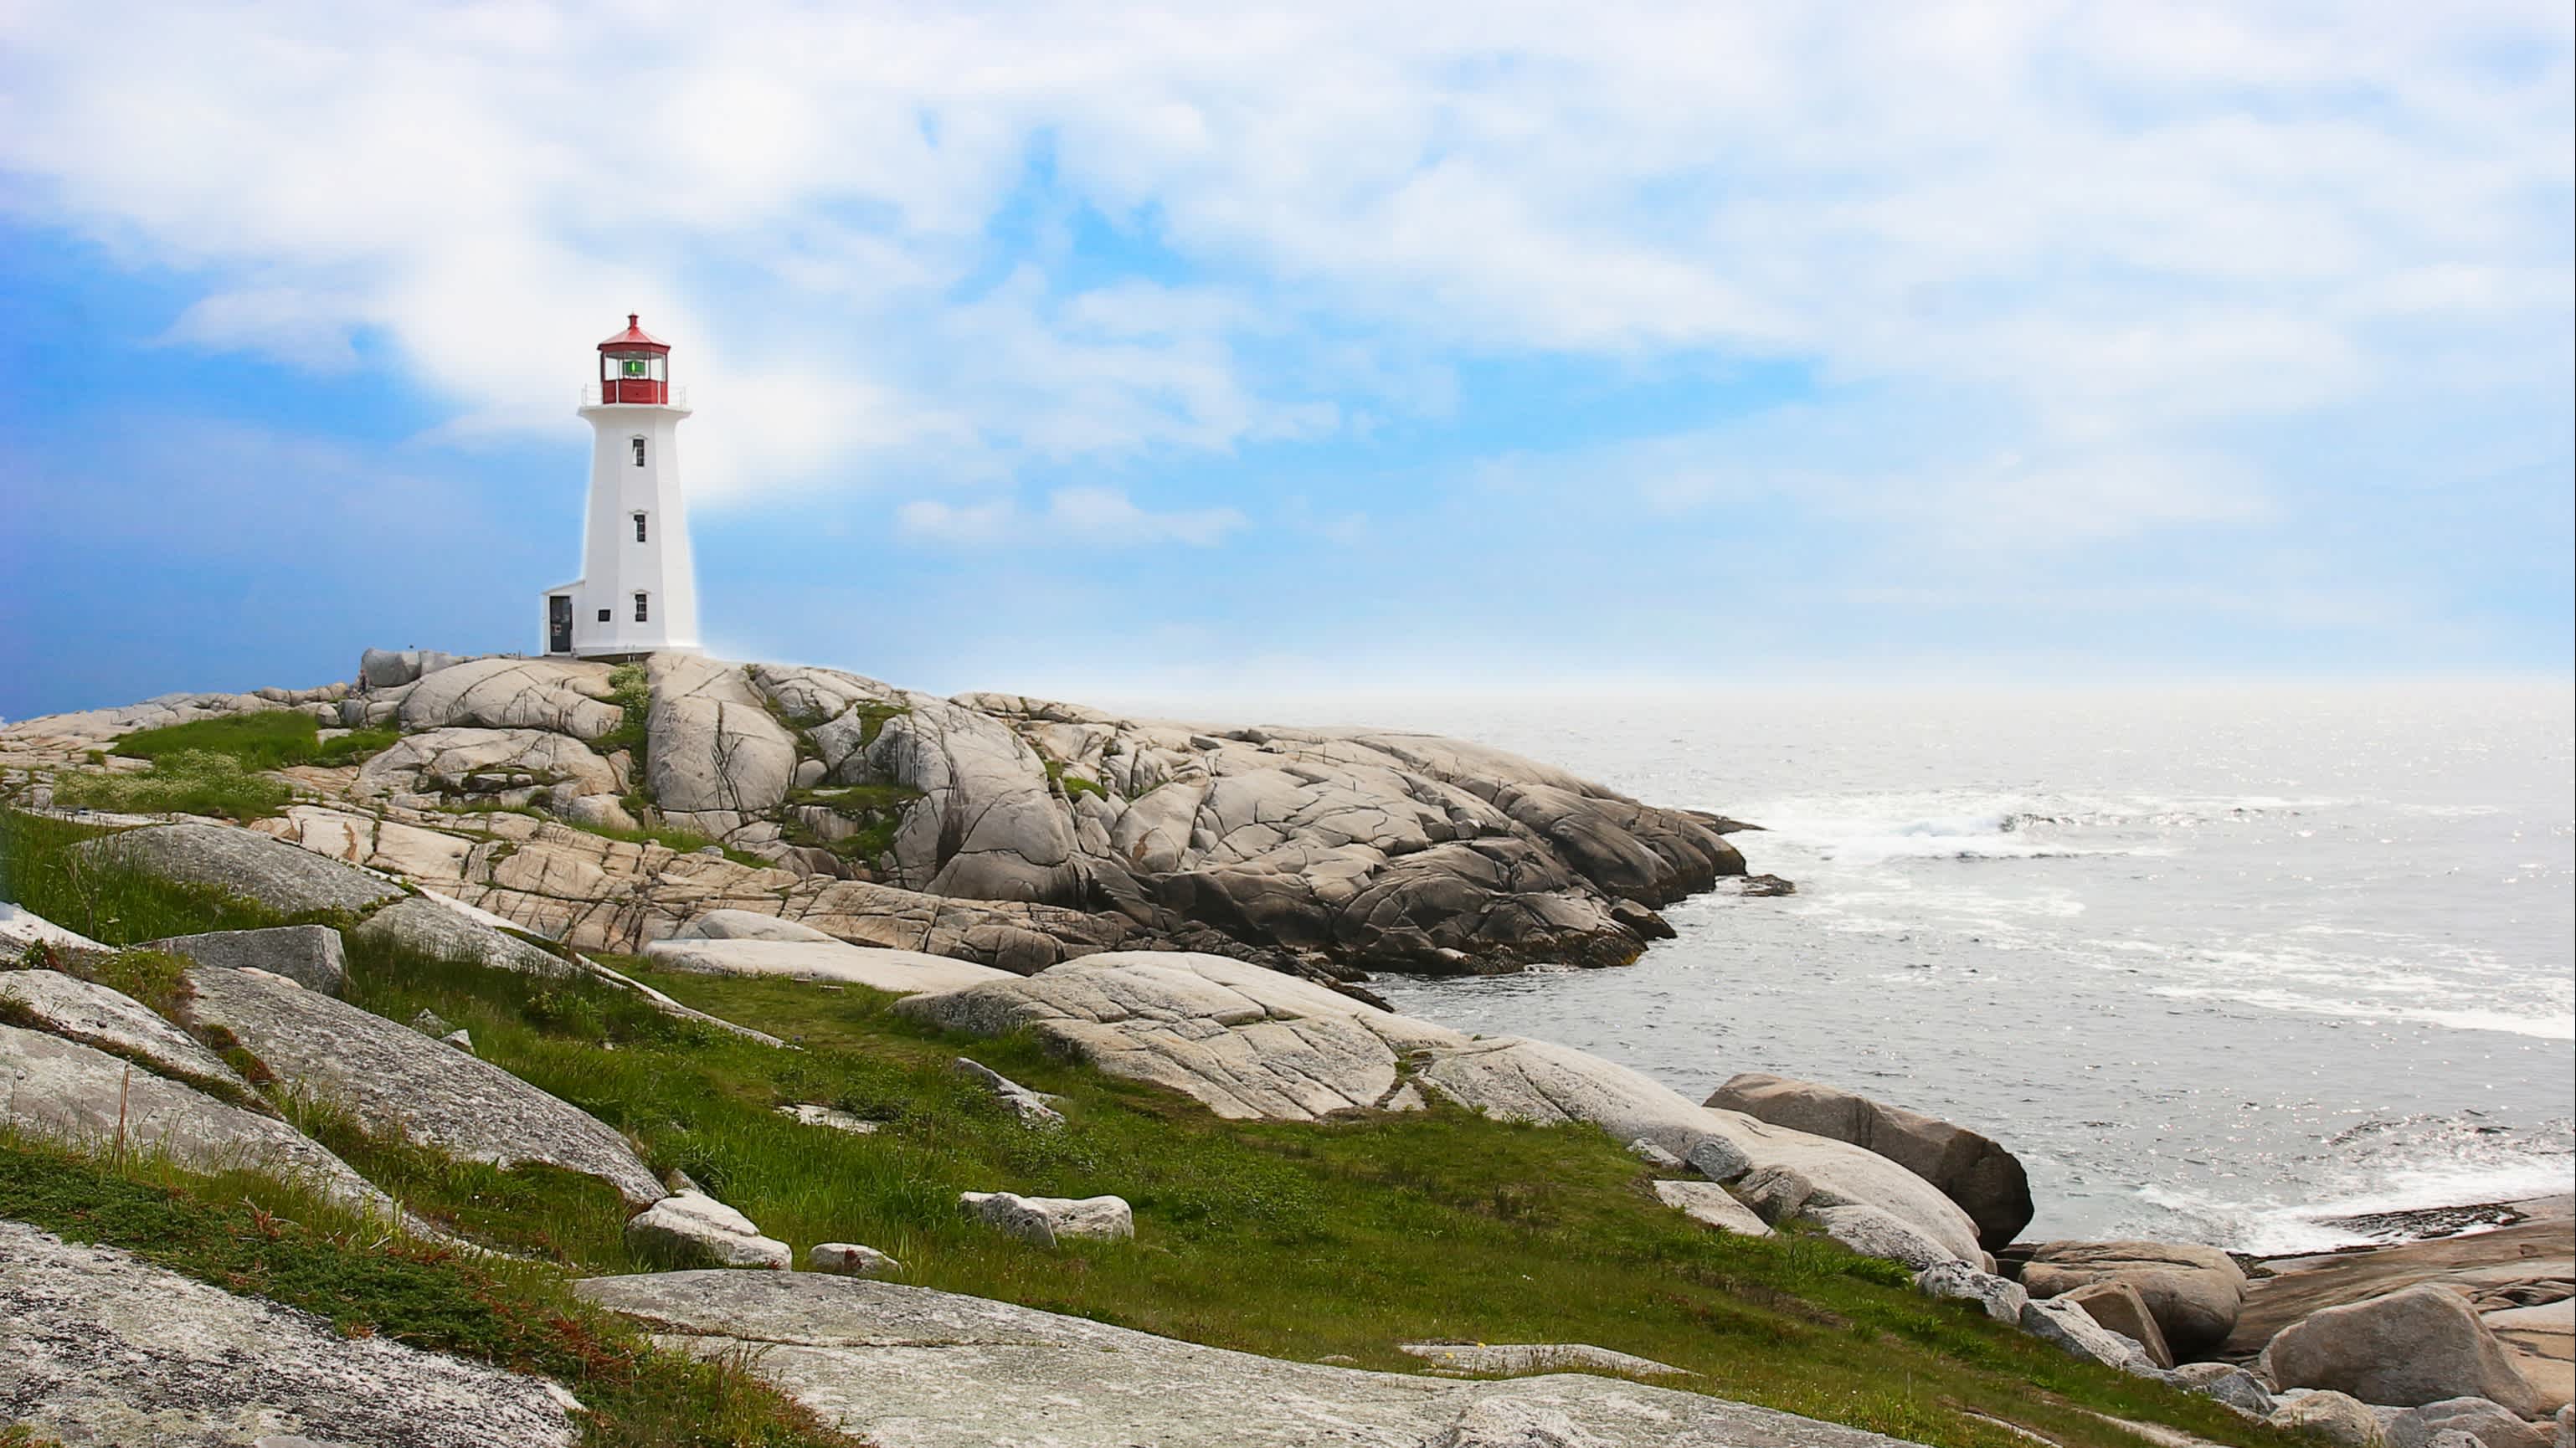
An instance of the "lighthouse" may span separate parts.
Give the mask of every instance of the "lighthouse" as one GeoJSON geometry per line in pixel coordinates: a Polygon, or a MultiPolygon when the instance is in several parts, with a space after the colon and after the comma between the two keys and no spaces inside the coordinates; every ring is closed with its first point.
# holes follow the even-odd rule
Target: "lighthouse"
{"type": "Polygon", "coordinates": [[[586,658],[645,654],[658,651],[697,652],[700,646],[693,571],[677,447],[678,424],[691,415],[685,389],[674,389],[669,378],[670,345],[641,330],[637,314],[628,314],[626,330],[598,344],[599,381],[586,389],[578,413],[594,430],[581,579],[545,591],[545,653],[586,658]]]}

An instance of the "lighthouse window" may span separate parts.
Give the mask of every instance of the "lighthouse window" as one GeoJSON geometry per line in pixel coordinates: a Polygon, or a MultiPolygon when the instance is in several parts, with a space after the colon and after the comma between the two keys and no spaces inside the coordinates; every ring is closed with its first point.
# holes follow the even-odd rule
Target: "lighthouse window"
{"type": "Polygon", "coordinates": [[[606,623],[611,622],[612,614],[612,609],[602,608],[596,611],[597,622],[606,623]]]}
{"type": "Polygon", "coordinates": [[[639,468],[646,466],[646,439],[640,435],[631,439],[634,461],[634,465],[639,468]]]}
{"type": "Polygon", "coordinates": [[[639,543],[648,542],[647,514],[640,511],[632,515],[635,541],[639,543]]]}
{"type": "Polygon", "coordinates": [[[623,359],[624,375],[628,377],[641,378],[647,376],[648,360],[642,357],[629,357],[623,359]]]}
{"type": "Polygon", "coordinates": [[[649,621],[648,594],[642,592],[638,592],[633,595],[634,599],[634,621],[641,623],[649,621]]]}

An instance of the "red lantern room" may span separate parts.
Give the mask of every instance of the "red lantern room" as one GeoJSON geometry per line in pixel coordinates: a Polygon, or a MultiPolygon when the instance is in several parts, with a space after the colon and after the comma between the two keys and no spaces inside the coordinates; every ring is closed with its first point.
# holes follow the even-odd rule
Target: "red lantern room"
{"type": "Polygon", "coordinates": [[[627,403],[665,405],[669,400],[668,365],[669,345],[640,330],[637,314],[629,314],[627,330],[598,344],[601,355],[600,401],[609,404],[627,403]]]}

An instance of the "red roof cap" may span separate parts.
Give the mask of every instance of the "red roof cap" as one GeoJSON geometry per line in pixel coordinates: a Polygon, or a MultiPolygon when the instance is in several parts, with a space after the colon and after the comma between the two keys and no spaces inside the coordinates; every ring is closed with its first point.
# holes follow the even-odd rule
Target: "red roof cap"
{"type": "Polygon", "coordinates": [[[623,351],[641,350],[667,353],[670,349],[669,345],[643,331],[638,324],[638,314],[629,314],[627,330],[600,343],[598,349],[604,352],[614,350],[623,351]]]}

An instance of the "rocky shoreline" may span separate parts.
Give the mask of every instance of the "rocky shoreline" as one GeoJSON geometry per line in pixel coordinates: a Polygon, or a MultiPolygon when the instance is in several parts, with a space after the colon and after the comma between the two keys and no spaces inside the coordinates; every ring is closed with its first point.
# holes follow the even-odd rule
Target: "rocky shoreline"
{"type": "MultiPolygon", "coordinates": [[[[450,1044],[343,1004],[330,964],[344,935],[535,976],[579,974],[687,1012],[582,953],[636,953],[669,970],[863,986],[904,997],[898,1013],[962,1037],[1035,1037],[1060,1057],[1191,1098],[1221,1118],[1295,1123],[1450,1105],[1496,1119],[1603,1130],[1645,1162],[1661,1204],[1723,1233],[1822,1235],[2083,1360],[2208,1396],[2245,1416],[2356,1448],[2569,1448],[2576,1229],[2565,1199],[2467,1208],[2379,1226],[2445,1236],[2339,1253],[2250,1261],[2196,1243],[2019,1241],[2035,1212],[2026,1175],[2006,1146],[1972,1130],[1822,1084],[1743,1074],[1698,1103],[1616,1063],[1537,1039],[1473,1037],[1383,1009],[1357,984],[1370,969],[1479,974],[1543,962],[1616,966],[1668,931],[1655,908],[1746,872],[1731,819],[1647,806],[1540,764],[1460,742],[1376,730],[1197,729],[988,693],[943,701],[832,671],[657,656],[640,667],[369,653],[355,686],[171,698],[0,728],[0,779],[21,809],[50,810],[68,775],[144,768],[104,752],[133,730],[286,709],[339,729],[399,729],[362,763],[282,769],[300,797],[250,825],[90,816],[120,831],[75,847],[86,858],[340,923],[159,942],[193,962],[184,1030],[66,964],[104,947],[18,911],[0,916],[0,944],[35,952],[0,976],[0,1055],[18,1128],[81,1137],[133,1110],[132,1069],[151,1073],[142,1104],[160,1137],[213,1162],[255,1153],[332,1179],[351,1203],[391,1209],[375,1187],[279,1120],[251,1081],[196,1043],[219,1038],[330,1092],[361,1121],[484,1162],[537,1161],[613,1184],[636,1214],[631,1230],[742,1266],[790,1267],[790,1249],[690,1183],[657,1180],[617,1132],[450,1044]],[[688,850],[636,837],[658,829],[705,837],[688,850]]],[[[590,1289],[689,1352],[779,1317],[787,1392],[854,1413],[847,1373],[903,1379],[923,1363],[849,1357],[845,1341],[899,1319],[973,1317],[994,1303],[686,1272],[590,1289]]],[[[1617,1404],[1576,1388],[1425,1404],[1409,1389],[1230,1365],[1174,1348],[1167,1371],[1227,1375],[1387,1419],[1390,1443],[1483,1443],[1457,1427],[1478,1415],[1591,1437],[1494,1436],[1490,1442],[1894,1442],[1727,1416],[1650,1440],[1617,1404]]],[[[1135,1228],[1124,1204],[971,1194],[962,1207],[1034,1242],[1135,1228]]],[[[892,1260],[858,1243],[827,1243],[813,1257],[870,1276],[892,1260]]],[[[1046,1101],[977,1066],[1034,1129],[1050,1129],[1046,1101]]],[[[1033,1316],[1010,1330],[1058,1355],[1087,1339],[1033,1316]]],[[[1592,1344],[1531,1344],[1515,1363],[1616,1359],[1592,1344]]],[[[1002,1408],[933,1442],[1026,1428],[1002,1408]]]]}

